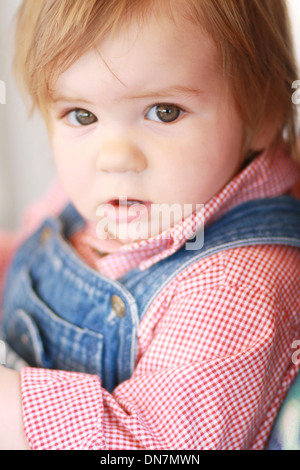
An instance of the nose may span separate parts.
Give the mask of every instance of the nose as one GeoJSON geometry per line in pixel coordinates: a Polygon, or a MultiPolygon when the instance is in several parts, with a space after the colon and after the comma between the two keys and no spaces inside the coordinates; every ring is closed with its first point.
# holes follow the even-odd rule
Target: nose
{"type": "Polygon", "coordinates": [[[126,140],[112,140],[104,142],[99,150],[96,166],[99,171],[110,172],[124,172],[128,171],[141,172],[147,167],[147,161],[145,156],[141,149],[140,149],[133,143],[126,140]]]}

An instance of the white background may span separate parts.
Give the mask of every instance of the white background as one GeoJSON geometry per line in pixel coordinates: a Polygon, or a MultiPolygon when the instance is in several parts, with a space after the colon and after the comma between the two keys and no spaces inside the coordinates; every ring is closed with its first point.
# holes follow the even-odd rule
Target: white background
{"type": "MultiPolygon", "coordinates": [[[[0,0],[0,79],[6,83],[6,104],[0,104],[0,228],[12,228],[18,225],[22,211],[30,203],[41,195],[54,177],[55,171],[52,155],[46,131],[44,124],[37,113],[30,120],[24,104],[16,88],[12,72],[13,18],[21,0],[0,0]]],[[[300,0],[288,0],[295,40],[296,53],[300,64],[300,0]]]]}

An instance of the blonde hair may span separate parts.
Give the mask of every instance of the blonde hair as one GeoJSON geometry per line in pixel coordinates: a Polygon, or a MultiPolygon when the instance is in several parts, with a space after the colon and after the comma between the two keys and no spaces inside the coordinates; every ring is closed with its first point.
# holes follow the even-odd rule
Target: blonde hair
{"type": "Polygon", "coordinates": [[[297,77],[297,69],[294,57],[287,8],[284,0],[101,0],[23,0],[17,15],[15,69],[19,83],[31,101],[31,112],[37,106],[46,120],[48,115],[47,106],[51,100],[51,91],[58,76],[66,70],[83,54],[94,47],[107,35],[133,19],[146,20],[149,14],[158,14],[163,8],[170,16],[179,2],[183,15],[206,30],[214,40],[219,50],[225,78],[237,109],[245,125],[254,135],[269,121],[278,122],[274,143],[282,139],[284,134],[291,151],[296,152],[295,108],[292,102],[291,84],[297,77]]]}

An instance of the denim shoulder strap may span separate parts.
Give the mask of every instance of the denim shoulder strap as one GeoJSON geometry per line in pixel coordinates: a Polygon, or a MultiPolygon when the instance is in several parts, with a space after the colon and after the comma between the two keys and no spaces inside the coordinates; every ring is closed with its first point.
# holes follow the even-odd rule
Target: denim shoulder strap
{"type": "Polygon", "coordinates": [[[241,246],[278,244],[300,247],[300,201],[290,196],[282,196],[277,198],[253,200],[236,207],[219,220],[210,226],[205,231],[205,239],[202,253],[208,253],[241,246]]]}
{"type": "Polygon", "coordinates": [[[222,251],[238,247],[261,245],[287,245],[300,248],[300,202],[291,196],[282,196],[274,198],[253,200],[236,207],[207,228],[204,232],[204,243],[202,248],[196,251],[186,250],[184,246],[172,256],[161,261],[145,271],[135,270],[127,275],[123,276],[121,282],[124,282],[129,290],[133,290],[138,303],[142,318],[156,297],[178,274],[192,264],[201,259],[222,251]],[[138,289],[135,285],[140,282],[144,288],[138,289]]]}

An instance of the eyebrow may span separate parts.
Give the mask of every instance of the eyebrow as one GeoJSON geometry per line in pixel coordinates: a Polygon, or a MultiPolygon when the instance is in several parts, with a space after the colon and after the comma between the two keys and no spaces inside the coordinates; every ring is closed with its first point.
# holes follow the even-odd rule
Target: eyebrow
{"type": "Polygon", "coordinates": [[[159,90],[148,91],[144,93],[137,95],[131,96],[131,98],[136,99],[148,98],[152,97],[156,97],[158,98],[167,96],[174,97],[179,95],[183,95],[198,96],[204,92],[202,90],[178,85],[180,86],[173,86],[169,87],[159,90]]]}
{"type": "MultiPolygon", "coordinates": [[[[169,97],[184,96],[182,95],[195,97],[203,94],[203,91],[199,89],[182,86],[173,86],[158,90],[150,90],[140,94],[124,97],[130,99],[160,98],[169,97]]],[[[59,95],[52,98],[54,103],[61,102],[82,102],[87,104],[91,104],[91,102],[85,99],[70,97],[66,96],[59,95]]]]}
{"type": "Polygon", "coordinates": [[[64,102],[79,102],[79,101],[87,104],[91,104],[91,102],[85,99],[77,98],[69,96],[57,95],[58,96],[53,96],[52,101],[53,103],[64,102]]]}

